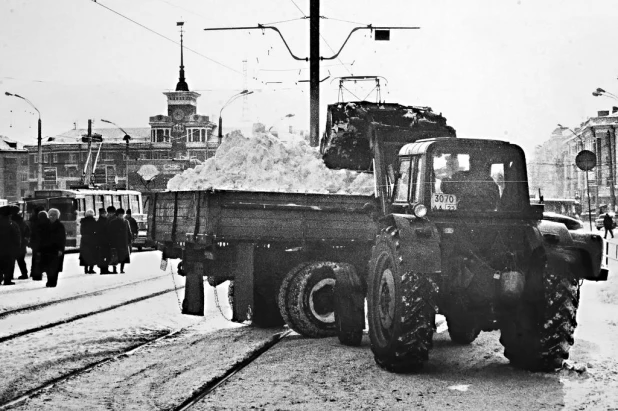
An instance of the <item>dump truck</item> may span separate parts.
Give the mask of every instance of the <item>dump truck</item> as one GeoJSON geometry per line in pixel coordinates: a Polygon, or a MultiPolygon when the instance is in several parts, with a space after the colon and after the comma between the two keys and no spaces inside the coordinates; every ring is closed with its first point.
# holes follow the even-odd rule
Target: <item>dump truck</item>
{"type": "Polygon", "coordinates": [[[603,239],[596,234],[568,230],[566,225],[542,219],[543,205],[530,205],[525,156],[520,146],[502,141],[445,137],[424,139],[403,145],[393,160],[383,137],[393,135],[393,125],[370,122],[365,126],[375,183],[375,195],[362,196],[226,190],[183,191],[156,193],[149,211],[149,233],[167,258],[182,258],[182,269],[187,276],[183,313],[203,315],[204,277],[213,285],[232,279],[230,295],[234,321],[248,321],[259,326],[287,325],[304,336],[314,338],[337,335],[343,344],[360,345],[367,317],[372,352],[378,365],[391,372],[407,372],[420,368],[429,358],[437,312],[445,316],[452,341],[469,345],[482,331],[499,330],[505,356],[516,366],[531,370],[548,370],[558,366],[567,358],[575,329],[580,285],[583,280],[606,281],[609,272],[603,264],[603,239]]]}

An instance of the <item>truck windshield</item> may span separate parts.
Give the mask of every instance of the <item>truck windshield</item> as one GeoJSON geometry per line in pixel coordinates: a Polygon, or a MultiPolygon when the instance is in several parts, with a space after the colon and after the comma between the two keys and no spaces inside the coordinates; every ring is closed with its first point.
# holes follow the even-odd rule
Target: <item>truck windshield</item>
{"type": "Polygon", "coordinates": [[[444,150],[435,151],[432,158],[434,180],[432,184],[431,209],[451,211],[458,210],[481,211],[515,211],[522,210],[529,202],[523,158],[517,150],[509,147],[502,147],[494,152],[486,147],[471,147],[470,149],[444,150]]]}

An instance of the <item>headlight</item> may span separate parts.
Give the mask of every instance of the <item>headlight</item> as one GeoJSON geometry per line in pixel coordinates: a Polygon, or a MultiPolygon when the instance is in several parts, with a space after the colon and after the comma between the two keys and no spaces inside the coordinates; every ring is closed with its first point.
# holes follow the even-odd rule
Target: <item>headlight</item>
{"type": "Polygon", "coordinates": [[[421,218],[427,215],[427,207],[422,204],[416,204],[413,208],[413,214],[417,217],[421,218]]]}

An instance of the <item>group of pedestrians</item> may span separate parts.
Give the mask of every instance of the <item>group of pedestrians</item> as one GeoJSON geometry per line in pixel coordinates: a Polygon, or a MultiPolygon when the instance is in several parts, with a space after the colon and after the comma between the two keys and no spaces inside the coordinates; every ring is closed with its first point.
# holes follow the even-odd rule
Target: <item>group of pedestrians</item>
{"type": "Polygon", "coordinates": [[[100,208],[98,221],[94,216],[94,210],[90,209],[86,211],[85,216],[80,222],[81,241],[80,246],[80,265],[84,267],[84,274],[95,274],[94,265],[98,266],[101,274],[118,274],[117,265],[120,264],[120,273],[124,273],[125,264],[129,264],[132,244],[137,237],[138,227],[136,220],[132,217],[130,208],[126,213],[123,208],[116,209],[113,205],[106,208],[100,208]],[[108,270],[111,265],[113,271],[108,270]]]}
{"type": "Polygon", "coordinates": [[[5,206],[0,208],[0,260],[0,279],[4,285],[14,285],[14,272],[16,262],[22,275],[17,279],[28,279],[28,273],[25,261],[26,247],[31,247],[33,256],[30,273],[32,280],[41,281],[43,273],[47,274],[47,287],[56,287],[59,273],[63,268],[66,239],[66,234],[64,226],[60,221],[60,210],[53,208],[46,212],[41,206],[34,209],[30,219],[27,224],[17,206],[5,206]]]}

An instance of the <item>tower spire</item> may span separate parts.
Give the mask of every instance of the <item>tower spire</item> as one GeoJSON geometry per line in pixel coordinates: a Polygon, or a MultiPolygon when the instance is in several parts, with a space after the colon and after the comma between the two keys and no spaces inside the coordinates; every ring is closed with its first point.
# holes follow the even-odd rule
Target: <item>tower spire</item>
{"type": "Polygon", "coordinates": [[[184,22],[177,22],[177,26],[180,26],[180,36],[181,50],[180,69],[179,80],[176,87],[176,91],[189,91],[188,85],[185,80],[184,66],[183,59],[183,28],[184,22]]]}

